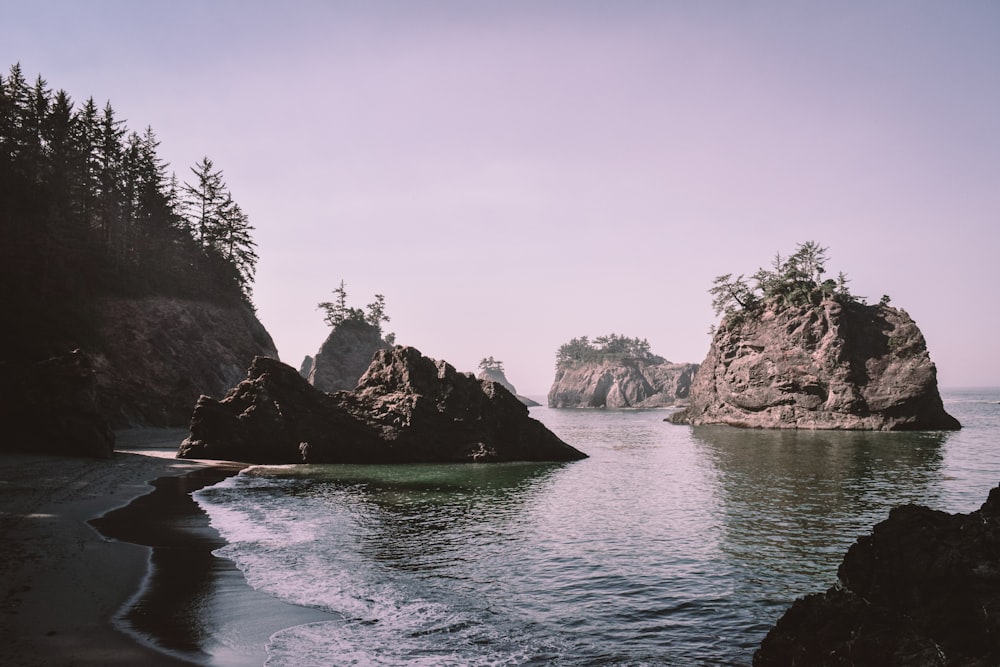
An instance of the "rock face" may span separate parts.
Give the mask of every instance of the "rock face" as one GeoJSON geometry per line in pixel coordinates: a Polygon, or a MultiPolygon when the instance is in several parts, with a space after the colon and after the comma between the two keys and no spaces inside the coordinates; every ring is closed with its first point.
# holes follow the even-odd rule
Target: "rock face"
{"type": "Polygon", "coordinates": [[[531,407],[540,405],[539,403],[527,397],[519,395],[514,387],[508,380],[505,375],[504,371],[497,369],[486,369],[481,371],[477,378],[481,381],[487,380],[495,382],[501,385],[505,388],[526,406],[531,407]]]}
{"type": "Polygon", "coordinates": [[[98,411],[96,390],[97,380],[90,358],[78,349],[69,354],[27,365],[0,364],[0,417],[5,425],[5,436],[0,443],[4,449],[24,452],[108,458],[113,454],[115,437],[107,421],[98,411]]]}
{"type": "Polygon", "coordinates": [[[97,340],[92,351],[94,369],[97,373],[97,397],[99,408],[115,426],[140,425],[171,426],[188,425],[192,406],[202,393],[224,394],[244,377],[246,367],[257,356],[277,357],[277,352],[269,335],[248,306],[238,302],[224,304],[166,297],[104,298],[95,302],[93,318],[97,325],[97,340]]]}
{"type": "Polygon", "coordinates": [[[672,406],[687,399],[692,380],[698,368],[697,364],[683,363],[673,363],[657,357],[650,360],[632,359],[610,362],[575,362],[559,365],[553,385],[548,394],[548,406],[554,408],[574,408],[578,407],[599,408],[640,408],[672,406]]]}
{"type": "Polygon", "coordinates": [[[364,321],[348,320],[334,327],[304,374],[311,384],[322,391],[331,392],[354,389],[360,379],[371,363],[375,352],[391,347],[382,338],[379,329],[364,321]]]}
{"type": "Polygon", "coordinates": [[[886,305],[844,304],[828,298],[815,306],[782,307],[770,306],[757,316],[724,321],[716,331],[709,351],[692,384],[689,407],[670,418],[675,424],[726,424],[743,427],[884,430],[937,430],[961,428],[959,422],[945,412],[937,387],[936,372],[920,330],[906,312],[886,305]]]}
{"type": "Polygon", "coordinates": [[[978,512],[952,515],[911,504],[892,510],[888,519],[876,525],[871,535],[860,538],[849,550],[838,571],[840,583],[825,593],[811,595],[794,603],[767,636],[752,660],[756,667],[784,665],[925,666],[983,666],[1000,664],[1000,487],[993,489],[978,512]]]}
{"type": "Polygon", "coordinates": [[[355,463],[569,461],[587,457],[564,442],[528,414],[527,408],[497,382],[476,380],[472,375],[459,373],[447,363],[426,358],[412,347],[397,347],[379,351],[355,389],[329,394],[317,390],[292,368],[271,359],[255,358],[245,379],[220,402],[203,395],[198,401],[191,422],[191,434],[179,448],[178,457],[224,459],[261,463],[355,463]]]}

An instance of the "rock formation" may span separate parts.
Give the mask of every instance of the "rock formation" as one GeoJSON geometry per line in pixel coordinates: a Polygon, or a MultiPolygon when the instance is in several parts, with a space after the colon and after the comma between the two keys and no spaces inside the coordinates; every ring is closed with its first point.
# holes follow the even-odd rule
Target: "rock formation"
{"type": "Polygon", "coordinates": [[[548,394],[548,406],[555,408],[574,408],[578,407],[601,408],[640,408],[673,406],[687,399],[692,379],[698,368],[697,364],[683,363],[673,363],[656,356],[649,359],[626,358],[619,360],[566,362],[559,364],[554,382],[548,394]]]}
{"type": "Polygon", "coordinates": [[[571,461],[587,456],[566,444],[536,420],[529,418],[527,408],[500,384],[457,372],[447,363],[426,358],[412,347],[397,347],[379,351],[355,389],[328,394],[317,390],[292,368],[269,358],[255,358],[245,379],[220,402],[203,395],[198,401],[191,422],[191,434],[179,448],[178,457],[225,459],[259,463],[395,463],[422,462],[571,461]]]}
{"type": "Polygon", "coordinates": [[[920,666],[981,666],[1000,665],[1000,486],[975,513],[953,515],[914,505],[893,508],[888,519],[875,526],[872,534],[859,539],[849,549],[839,569],[839,584],[825,592],[795,601],[769,633],[752,659],[755,667],[786,665],[920,666]]]}
{"type": "Polygon", "coordinates": [[[495,382],[501,385],[505,388],[526,406],[530,407],[539,406],[540,404],[532,399],[519,395],[513,385],[508,381],[503,370],[496,368],[488,368],[482,370],[478,376],[479,381],[487,380],[495,382]]]}
{"type": "Polygon", "coordinates": [[[96,339],[90,348],[97,377],[97,397],[99,408],[115,426],[138,425],[172,426],[189,424],[192,405],[202,393],[224,394],[244,377],[247,365],[257,356],[277,357],[277,352],[269,335],[248,306],[237,300],[224,303],[167,297],[101,298],[93,304],[93,319],[96,324],[96,339]]]}
{"type": "Polygon", "coordinates": [[[888,430],[937,430],[961,428],[959,422],[945,412],[937,387],[936,372],[920,330],[906,312],[885,304],[873,305],[827,298],[813,304],[783,305],[773,300],[752,314],[725,318],[714,334],[710,349],[694,380],[688,407],[670,418],[675,424],[727,424],[741,427],[888,430]]]}
{"type": "Polygon", "coordinates": [[[71,353],[35,363],[23,364],[0,363],[0,419],[5,425],[5,434],[0,444],[5,449],[24,452],[108,458],[113,454],[115,437],[107,421],[98,411],[95,374],[90,357],[78,350],[71,353]]]}
{"type": "Polygon", "coordinates": [[[349,319],[334,326],[307,370],[304,374],[311,384],[322,391],[329,392],[354,389],[358,381],[371,364],[375,352],[391,347],[382,338],[380,329],[363,320],[349,319]]]}

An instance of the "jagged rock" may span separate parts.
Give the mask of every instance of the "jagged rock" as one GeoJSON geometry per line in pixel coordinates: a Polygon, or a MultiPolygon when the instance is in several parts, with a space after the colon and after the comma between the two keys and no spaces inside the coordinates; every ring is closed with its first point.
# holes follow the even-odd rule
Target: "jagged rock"
{"type": "Polygon", "coordinates": [[[97,328],[97,339],[91,352],[98,380],[97,387],[99,408],[114,426],[146,425],[157,426],[188,425],[192,406],[202,393],[224,394],[244,377],[246,368],[256,356],[278,357],[273,342],[250,308],[241,302],[222,303],[167,297],[105,298],[95,302],[93,315],[97,328]]]}
{"type": "Polygon", "coordinates": [[[333,328],[316,355],[308,369],[304,374],[312,385],[325,392],[331,392],[354,389],[358,381],[368,368],[376,351],[391,347],[382,339],[380,329],[364,321],[358,320],[346,320],[333,328]]]}
{"type": "Polygon", "coordinates": [[[198,401],[191,422],[191,434],[179,448],[178,457],[225,459],[262,463],[376,463],[492,461],[569,461],[587,456],[563,442],[543,425],[528,416],[527,408],[497,382],[476,380],[472,375],[459,373],[447,363],[426,358],[412,347],[397,347],[379,351],[354,390],[327,394],[314,388],[292,368],[269,358],[255,358],[245,379],[220,402],[203,395],[198,401]]]}
{"type": "Polygon", "coordinates": [[[5,437],[0,441],[4,449],[33,453],[60,454],[101,458],[109,458],[113,454],[115,437],[107,421],[98,411],[96,397],[96,376],[90,358],[78,349],[70,353],[32,364],[16,365],[8,363],[0,364],[0,419],[5,425],[5,437]]]}
{"type": "Polygon", "coordinates": [[[303,360],[300,366],[299,372],[301,376],[308,379],[309,375],[313,368],[315,359],[311,355],[306,355],[303,360]]]}
{"type": "Polygon", "coordinates": [[[875,525],[872,534],[861,538],[849,549],[839,569],[839,584],[825,593],[811,595],[794,603],[769,633],[752,659],[755,667],[786,665],[921,666],[983,666],[1000,664],[1000,487],[994,488],[980,510],[967,514],[949,514],[913,504],[893,509],[887,520],[875,525]]]}
{"type": "Polygon", "coordinates": [[[481,371],[477,377],[480,381],[487,380],[496,382],[505,388],[526,406],[531,407],[539,406],[540,404],[532,399],[518,394],[516,390],[506,377],[504,371],[497,368],[489,368],[481,371]]]}
{"type": "Polygon", "coordinates": [[[548,406],[555,408],[591,407],[624,408],[667,407],[686,401],[692,380],[698,368],[697,364],[668,362],[659,356],[648,360],[628,358],[618,361],[573,362],[561,364],[557,369],[556,377],[548,395],[548,406]]]}
{"type": "Polygon", "coordinates": [[[758,315],[724,320],[715,333],[708,353],[693,382],[689,406],[669,419],[675,423],[696,425],[718,423],[744,427],[878,430],[936,430],[961,428],[959,422],[945,412],[938,390],[936,372],[920,330],[906,312],[886,305],[869,305],[825,299],[817,305],[791,306],[770,305],[758,315]]]}

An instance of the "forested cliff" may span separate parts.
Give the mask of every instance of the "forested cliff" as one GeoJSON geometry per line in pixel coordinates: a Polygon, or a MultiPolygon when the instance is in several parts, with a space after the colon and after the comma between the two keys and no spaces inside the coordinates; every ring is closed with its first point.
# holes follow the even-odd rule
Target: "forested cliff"
{"type": "MultiPolygon", "coordinates": [[[[106,388],[109,378],[129,378],[128,385],[173,394],[174,409],[156,411],[159,422],[183,422],[200,392],[226,388],[196,386],[214,372],[185,365],[205,349],[246,350],[223,363],[246,366],[252,358],[245,353],[276,355],[272,341],[254,316],[251,295],[257,257],[249,219],[228,190],[221,171],[206,156],[181,181],[156,153],[159,143],[152,128],[132,132],[109,103],[99,106],[92,97],[77,105],[64,90],[53,91],[40,75],[30,84],[17,64],[0,77],[0,307],[5,319],[0,331],[0,371],[10,371],[78,348],[99,358],[97,369],[106,388]],[[169,378],[159,376],[134,354],[126,361],[116,350],[143,348],[151,342],[128,337],[158,334],[156,344],[170,369],[169,378]],[[233,341],[214,340],[213,328],[226,329],[233,341]],[[188,379],[185,389],[163,387],[163,382],[179,382],[174,376],[188,379]],[[181,337],[172,332],[180,321],[187,328],[181,337]],[[194,318],[186,304],[199,304],[194,318]]],[[[115,407],[113,418],[145,421],[148,410],[115,407]]],[[[118,395],[114,401],[134,401],[136,396],[118,395]]]]}

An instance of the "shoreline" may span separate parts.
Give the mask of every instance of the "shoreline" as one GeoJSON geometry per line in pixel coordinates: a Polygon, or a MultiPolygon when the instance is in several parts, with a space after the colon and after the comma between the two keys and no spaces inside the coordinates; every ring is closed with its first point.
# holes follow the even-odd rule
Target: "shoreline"
{"type": "Polygon", "coordinates": [[[265,644],[272,632],[295,625],[331,617],[322,611],[291,606],[251,588],[233,562],[210,554],[224,543],[190,493],[201,478],[201,487],[237,473],[244,464],[174,459],[178,430],[140,429],[122,433],[113,459],[105,460],[0,452],[0,663],[12,667],[83,665],[174,667],[181,665],[262,665],[266,657],[265,644]],[[125,628],[136,602],[147,609],[180,611],[199,632],[201,647],[189,643],[186,650],[169,652],[170,633],[143,633],[125,628]],[[170,545],[146,546],[104,536],[96,526],[106,524],[125,531],[146,528],[153,533],[168,532],[170,545]],[[197,554],[193,570],[164,564],[163,554],[179,550],[197,554]],[[186,515],[170,504],[148,507],[151,497],[175,500],[188,507],[186,515]],[[205,607],[177,606],[185,599],[214,601],[205,607]]]}

